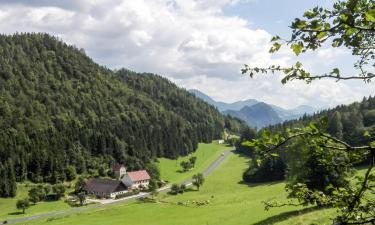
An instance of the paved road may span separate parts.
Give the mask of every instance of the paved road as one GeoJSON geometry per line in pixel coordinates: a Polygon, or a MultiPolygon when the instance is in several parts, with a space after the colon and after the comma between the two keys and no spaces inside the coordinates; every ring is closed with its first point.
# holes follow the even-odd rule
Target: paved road
{"type": "MultiPolygon", "coordinates": [[[[42,214],[26,217],[9,220],[7,224],[13,224],[21,222],[31,221],[32,220],[50,217],[61,216],[66,216],[66,215],[78,212],[86,211],[90,209],[101,208],[109,205],[121,203],[147,196],[150,194],[148,193],[139,193],[141,194],[131,196],[124,198],[116,200],[105,200],[100,203],[102,204],[92,205],[92,206],[72,208],[67,210],[49,213],[42,214]]],[[[232,151],[226,151],[221,155],[207,168],[202,172],[205,177],[212,173],[229,155],[233,153],[233,149],[232,151]]],[[[170,190],[170,186],[165,186],[157,190],[160,192],[167,192],[170,190]]],[[[184,184],[188,186],[192,185],[192,180],[190,179],[183,182],[184,184]]]]}

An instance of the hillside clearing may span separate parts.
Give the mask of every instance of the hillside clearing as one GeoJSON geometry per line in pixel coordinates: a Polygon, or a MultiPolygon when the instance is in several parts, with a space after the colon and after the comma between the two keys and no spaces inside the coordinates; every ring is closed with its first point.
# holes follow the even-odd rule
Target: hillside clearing
{"type": "Polygon", "coordinates": [[[200,143],[197,150],[193,153],[189,155],[184,157],[180,157],[176,160],[172,160],[164,158],[160,158],[158,164],[160,171],[161,175],[161,179],[168,181],[170,183],[180,183],[190,178],[195,174],[204,170],[216,159],[220,156],[220,154],[226,151],[233,149],[233,147],[228,147],[224,145],[220,144],[216,141],[208,144],[204,143],[200,143]],[[192,170],[185,172],[181,172],[181,168],[180,163],[183,161],[187,161],[191,156],[196,156],[197,158],[195,166],[192,170]]]}
{"type": "Polygon", "coordinates": [[[273,224],[279,222],[282,224],[322,224],[330,224],[329,217],[333,215],[334,210],[314,211],[311,209],[302,209],[302,207],[287,207],[272,209],[269,211],[265,211],[262,201],[271,200],[286,200],[286,195],[284,188],[285,183],[270,183],[259,185],[250,186],[243,184],[241,176],[248,163],[248,158],[242,156],[237,154],[233,154],[214,172],[207,178],[206,182],[200,191],[191,190],[182,195],[174,196],[169,196],[163,193],[159,197],[160,203],[147,203],[133,202],[128,204],[116,205],[110,206],[106,208],[96,209],[81,213],[68,215],[62,218],[43,219],[31,222],[27,224],[44,224],[55,225],[59,224],[100,225],[104,224],[109,225],[121,224],[138,225],[173,225],[177,224],[181,225],[204,224],[216,225],[217,224],[226,225],[273,224]],[[198,207],[191,203],[194,201],[206,201],[209,200],[209,204],[198,207]],[[179,203],[189,203],[185,206],[179,205],[179,203]],[[317,220],[317,217],[322,219],[317,220]]]}

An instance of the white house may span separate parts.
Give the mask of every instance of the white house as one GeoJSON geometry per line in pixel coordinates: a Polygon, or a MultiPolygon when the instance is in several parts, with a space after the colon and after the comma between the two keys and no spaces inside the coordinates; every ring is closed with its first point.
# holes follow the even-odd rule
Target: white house
{"type": "Polygon", "coordinates": [[[129,188],[131,189],[140,188],[147,188],[149,184],[150,179],[151,179],[149,175],[146,170],[142,170],[138,171],[135,171],[126,173],[123,177],[121,181],[129,188]]]}
{"type": "Polygon", "coordinates": [[[114,174],[117,179],[121,179],[126,173],[126,169],[124,165],[120,164],[117,164],[113,166],[112,169],[112,170],[114,174]]]}

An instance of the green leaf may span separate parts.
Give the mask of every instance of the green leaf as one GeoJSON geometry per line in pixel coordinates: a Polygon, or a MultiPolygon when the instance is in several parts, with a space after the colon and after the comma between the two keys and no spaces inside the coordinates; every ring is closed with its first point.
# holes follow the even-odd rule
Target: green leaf
{"type": "Polygon", "coordinates": [[[274,41],[280,40],[280,37],[278,36],[274,36],[273,38],[272,36],[271,42],[276,42],[274,41]]]}
{"type": "Polygon", "coordinates": [[[297,61],[295,65],[296,68],[299,69],[302,67],[302,63],[298,61],[297,61]]]}
{"type": "Polygon", "coordinates": [[[269,52],[272,53],[273,53],[279,50],[281,46],[282,45],[277,42],[275,42],[269,52]]]}
{"type": "Polygon", "coordinates": [[[336,75],[338,78],[340,76],[340,72],[338,68],[334,68],[331,73],[332,75],[336,75]]]}
{"type": "Polygon", "coordinates": [[[366,21],[373,22],[375,22],[375,9],[373,9],[365,13],[365,17],[366,21]]]}
{"type": "Polygon", "coordinates": [[[307,26],[307,22],[305,21],[299,20],[295,22],[295,26],[296,28],[301,29],[305,28],[307,26]]]}
{"type": "Polygon", "coordinates": [[[303,48],[303,44],[301,43],[296,43],[298,44],[293,44],[292,43],[291,48],[296,55],[298,56],[301,52],[303,48]]]}
{"type": "Polygon", "coordinates": [[[278,157],[280,155],[276,153],[274,153],[269,154],[273,157],[278,157]]]}
{"type": "Polygon", "coordinates": [[[366,130],[363,135],[365,137],[371,137],[371,136],[369,132],[369,131],[366,130]]]}
{"type": "Polygon", "coordinates": [[[317,35],[317,39],[319,39],[319,40],[324,38],[325,36],[326,38],[327,33],[325,32],[321,32],[317,35]]]}
{"type": "Polygon", "coordinates": [[[317,124],[311,123],[310,122],[309,127],[313,132],[315,132],[319,131],[319,130],[316,125],[317,124]]]}

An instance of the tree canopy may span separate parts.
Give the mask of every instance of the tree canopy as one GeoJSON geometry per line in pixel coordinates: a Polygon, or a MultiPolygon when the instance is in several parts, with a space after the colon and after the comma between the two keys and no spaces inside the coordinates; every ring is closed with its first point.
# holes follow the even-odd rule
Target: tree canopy
{"type": "MultiPolygon", "coordinates": [[[[36,182],[44,182],[57,183],[75,178],[75,173],[86,173],[92,176],[105,175],[105,171],[116,163],[125,164],[130,170],[143,168],[156,157],[174,158],[194,152],[199,142],[209,142],[220,137],[225,127],[225,121],[232,120],[221,115],[216,109],[158,75],[137,73],[124,69],[112,71],[95,63],[81,50],[47,34],[37,33],[25,33],[10,35],[0,35],[0,173],[2,178],[0,182],[0,196],[14,196],[16,188],[15,182],[29,180],[36,182]]],[[[236,124],[241,123],[234,120],[228,124],[236,124]]]]}
{"type": "MultiPolygon", "coordinates": [[[[334,222],[338,224],[364,224],[375,223],[375,203],[373,199],[375,177],[372,172],[375,162],[375,142],[372,135],[367,130],[363,133],[364,141],[360,142],[354,142],[352,137],[345,135],[354,131],[345,131],[346,127],[357,132],[356,128],[363,127],[362,113],[358,110],[353,110],[348,116],[348,124],[342,124],[342,116],[338,113],[334,113],[330,119],[329,129],[327,133],[327,116],[304,126],[288,128],[282,132],[272,132],[264,130],[260,138],[246,144],[256,148],[258,153],[265,159],[280,156],[280,150],[288,155],[298,142],[303,141],[304,147],[299,149],[308,155],[305,166],[309,173],[303,174],[296,172],[297,178],[294,183],[290,182],[287,187],[291,197],[299,199],[299,204],[313,204],[336,207],[339,213],[334,222]],[[357,175],[355,183],[347,181],[344,174],[340,172],[365,159],[369,159],[368,169],[363,177],[357,175]],[[322,182],[318,180],[328,178],[322,182]],[[310,182],[315,180],[314,185],[310,182]]],[[[249,65],[245,65],[242,72],[252,77],[260,73],[283,73],[282,84],[295,80],[302,80],[308,83],[318,79],[329,78],[339,80],[362,80],[367,83],[375,77],[375,57],[374,53],[375,45],[375,4],[373,0],[348,0],[335,2],[331,8],[316,7],[305,12],[302,18],[296,18],[291,25],[292,33],[290,39],[284,39],[278,36],[272,37],[273,46],[269,51],[274,54],[284,45],[289,46],[296,55],[310,51],[329,45],[333,48],[347,48],[358,59],[353,66],[358,73],[353,75],[342,74],[339,68],[334,68],[325,74],[315,74],[304,69],[301,62],[296,62],[294,66],[286,67],[272,65],[266,68],[253,67],[249,65]]],[[[297,204],[292,202],[286,203],[266,203],[266,208],[281,206],[288,204],[297,204]]],[[[368,112],[366,121],[368,125],[372,120],[372,113],[368,112]]]]}

